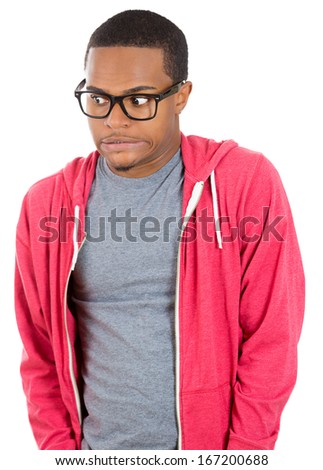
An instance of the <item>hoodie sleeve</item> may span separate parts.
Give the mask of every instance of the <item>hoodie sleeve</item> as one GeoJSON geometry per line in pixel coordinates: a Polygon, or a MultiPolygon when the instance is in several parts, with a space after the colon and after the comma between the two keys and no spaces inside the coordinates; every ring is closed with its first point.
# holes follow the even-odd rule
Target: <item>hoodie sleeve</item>
{"type": "MultiPolygon", "coordinates": [[[[16,252],[15,296],[16,319],[23,344],[23,353],[21,365],[21,372],[23,387],[27,400],[29,420],[39,449],[76,449],[76,440],[73,433],[69,415],[62,399],[52,345],[51,326],[44,313],[43,307],[46,294],[44,283],[39,281],[40,277],[46,277],[46,270],[42,261],[46,256],[43,251],[46,247],[40,247],[36,250],[32,235],[36,221],[35,217],[41,204],[41,197],[37,198],[32,208],[28,195],[24,201],[17,229],[16,252]]],[[[51,302],[47,298],[47,303],[51,302]]]]}
{"type": "Polygon", "coordinates": [[[241,273],[240,325],[242,338],[235,386],[230,435],[227,449],[273,449],[278,435],[281,414],[295,384],[297,368],[297,346],[302,326],[304,307],[304,276],[300,254],[289,204],[278,173],[268,160],[261,156],[258,161],[243,202],[240,207],[239,222],[241,273]]]}

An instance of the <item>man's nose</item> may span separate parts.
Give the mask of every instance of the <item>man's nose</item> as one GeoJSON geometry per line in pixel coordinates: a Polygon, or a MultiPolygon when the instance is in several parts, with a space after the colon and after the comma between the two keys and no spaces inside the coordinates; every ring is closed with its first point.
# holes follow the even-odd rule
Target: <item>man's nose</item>
{"type": "Polygon", "coordinates": [[[115,103],[112,108],[109,114],[104,120],[104,124],[109,127],[112,128],[128,127],[130,123],[130,120],[125,114],[121,107],[121,103],[115,103]]]}

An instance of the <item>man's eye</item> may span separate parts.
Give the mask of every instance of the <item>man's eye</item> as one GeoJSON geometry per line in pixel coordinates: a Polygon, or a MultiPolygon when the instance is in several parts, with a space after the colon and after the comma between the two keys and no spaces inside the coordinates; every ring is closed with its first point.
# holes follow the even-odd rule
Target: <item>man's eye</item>
{"type": "Polygon", "coordinates": [[[98,95],[90,95],[90,97],[94,104],[101,106],[107,104],[109,100],[105,97],[98,95]]]}
{"type": "Polygon", "coordinates": [[[150,101],[149,98],[142,96],[134,96],[132,97],[131,98],[131,104],[135,106],[141,106],[145,105],[150,101]]]}

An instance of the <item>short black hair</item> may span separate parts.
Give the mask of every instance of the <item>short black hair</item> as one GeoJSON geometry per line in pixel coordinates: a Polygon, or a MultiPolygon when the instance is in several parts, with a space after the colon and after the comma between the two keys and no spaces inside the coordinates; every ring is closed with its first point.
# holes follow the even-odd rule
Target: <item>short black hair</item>
{"type": "Polygon", "coordinates": [[[188,73],[188,49],[186,39],[183,33],[176,25],[166,18],[153,12],[146,10],[126,10],[110,18],[95,30],[91,36],[86,51],[84,65],[86,66],[88,55],[91,48],[100,47],[114,47],[118,46],[133,47],[146,47],[162,49],[164,54],[164,69],[166,74],[175,82],[179,82],[187,79],[188,73]]]}

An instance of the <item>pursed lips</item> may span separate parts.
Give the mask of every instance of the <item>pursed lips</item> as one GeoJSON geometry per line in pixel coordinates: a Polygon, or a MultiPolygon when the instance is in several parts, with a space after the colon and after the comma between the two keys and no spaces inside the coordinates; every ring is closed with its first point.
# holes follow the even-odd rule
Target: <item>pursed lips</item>
{"type": "Polygon", "coordinates": [[[144,144],[144,141],[120,136],[121,137],[112,137],[106,138],[101,141],[101,146],[104,148],[111,150],[115,150],[128,149],[135,148],[144,144]]]}

